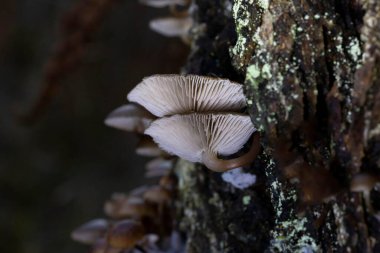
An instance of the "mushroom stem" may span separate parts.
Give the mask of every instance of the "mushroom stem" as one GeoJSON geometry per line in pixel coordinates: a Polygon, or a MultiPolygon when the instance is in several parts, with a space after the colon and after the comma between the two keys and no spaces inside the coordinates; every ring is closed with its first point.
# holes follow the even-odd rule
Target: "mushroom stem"
{"type": "Polygon", "coordinates": [[[216,172],[224,172],[228,170],[243,166],[251,163],[256,157],[259,153],[260,149],[260,140],[259,135],[260,134],[256,133],[253,135],[251,147],[247,153],[239,157],[232,159],[225,160],[221,159],[220,159],[215,155],[212,154],[208,152],[204,152],[202,156],[202,161],[207,168],[216,172]]]}

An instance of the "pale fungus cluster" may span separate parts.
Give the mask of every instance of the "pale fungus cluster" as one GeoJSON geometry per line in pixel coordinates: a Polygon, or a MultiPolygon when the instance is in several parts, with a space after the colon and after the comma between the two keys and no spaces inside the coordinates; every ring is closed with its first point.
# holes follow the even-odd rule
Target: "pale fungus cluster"
{"type": "MultiPolygon", "coordinates": [[[[150,177],[161,177],[157,185],[139,187],[128,194],[116,193],[105,203],[104,208],[107,219],[95,219],[81,226],[72,233],[72,238],[79,242],[91,245],[91,253],[104,252],[110,253],[117,252],[184,252],[183,240],[174,227],[175,208],[174,199],[177,194],[177,177],[172,173],[173,163],[173,154],[189,161],[205,164],[209,169],[220,172],[225,171],[251,163],[256,156],[260,148],[258,135],[249,117],[241,113],[245,107],[245,98],[243,94],[242,85],[223,79],[192,75],[155,75],[143,79],[127,96],[130,104],[124,105],[111,112],[105,120],[106,125],[123,130],[137,133],[141,138],[136,152],[141,155],[157,157],[146,165],[146,175],[150,177]]],[[[239,187],[249,187],[244,184],[239,187]]]]}
{"type": "Polygon", "coordinates": [[[155,142],[165,151],[189,161],[203,163],[211,170],[220,172],[250,164],[260,150],[259,137],[248,115],[240,113],[245,106],[245,99],[243,92],[242,85],[223,79],[192,75],[155,75],[143,79],[127,96],[128,100],[141,105],[151,113],[159,118],[153,121],[144,133],[152,137],[155,142]],[[252,142],[248,151],[236,158],[230,159],[222,159],[221,156],[228,157],[241,151],[252,136],[252,142]]]}
{"type": "Polygon", "coordinates": [[[163,8],[168,7],[172,16],[158,18],[151,20],[149,24],[150,29],[164,36],[169,37],[178,37],[182,39],[187,44],[191,41],[190,36],[190,30],[194,24],[193,19],[191,16],[192,2],[191,0],[140,0],[140,3],[152,7],[159,8],[163,8]]]}
{"type": "MultiPolygon", "coordinates": [[[[167,252],[176,253],[185,252],[184,240],[176,229],[175,218],[175,200],[177,193],[178,180],[173,171],[175,156],[196,163],[201,163],[213,171],[223,172],[249,164],[254,160],[260,149],[259,136],[248,115],[244,114],[246,103],[242,85],[226,79],[193,75],[154,75],[143,79],[127,96],[129,103],[112,111],[105,120],[105,125],[125,131],[136,133],[141,139],[135,150],[137,154],[155,158],[145,165],[147,177],[160,177],[158,185],[137,187],[128,194],[114,193],[104,205],[104,213],[109,218],[92,220],[73,231],[71,235],[74,240],[91,246],[90,253],[124,253],[145,252],[158,253],[167,252]]],[[[154,20],[150,23],[151,28],[167,36],[178,36],[188,41],[190,28],[193,22],[189,14],[192,4],[191,0],[139,0],[143,4],[154,7],[169,7],[174,17],[154,20]]],[[[238,176],[235,171],[233,180],[227,177],[226,181],[239,188],[243,189],[255,183],[256,177],[242,180],[243,173],[238,176]]]]}
{"type": "Polygon", "coordinates": [[[241,113],[246,105],[242,85],[225,79],[193,75],[173,75],[155,75],[145,78],[129,93],[127,97],[131,104],[125,105],[111,112],[105,121],[105,125],[128,131],[133,131],[143,135],[136,151],[139,155],[161,157],[147,165],[147,175],[162,175],[157,171],[164,171],[173,165],[169,159],[170,155],[175,155],[191,162],[202,163],[211,170],[220,172],[250,164],[259,152],[259,136],[253,126],[249,116],[241,113]],[[231,155],[237,155],[237,157],[228,159],[231,155]],[[247,149],[247,142],[251,139],[249,144],[247,149]]]}
{"type": "Polygon", "coordinates": [[[163,252],[183,252],[184,243],[182,239],[174,228],[174,213],[172,203],[177,191],[177,180],[174,175],[170,174],[161,177],[158,185],[140,187],[132,191],[128,194],[118,193],[114,193],[109,200],[104,203],[104,211],[109,219],[95,219],[84,224],[72,232],[71,236],[73,240],[77,241],[84,244],[91,245],[90,253],[123,253],[152,252],[156,253],[163,252]]]}

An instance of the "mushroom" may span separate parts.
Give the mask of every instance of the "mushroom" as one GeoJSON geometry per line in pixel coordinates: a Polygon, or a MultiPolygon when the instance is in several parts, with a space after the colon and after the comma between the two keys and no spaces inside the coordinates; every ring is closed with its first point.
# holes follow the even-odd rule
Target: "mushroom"
{"type": "Polygon", "coordinates": [[[111,247],[123,249],[131,249],[135,247],[138,242],[143,238],[145,233],[143,225],[140,222],[128,219],[116,223],[112,228],[109,234],[109,244],[111,247]]]}
{"type": "Polygon", "coordinates": [[[174,191],[177,187],[178,183],[178,178],[173,174],[167,174],[169,175],[165,175],[160,178],[159,183],[160,186],[170,191],[174,191]]]}
{"type": "Polygon", "coordinates": [[[143,133],[145,130],[155,118],[155,117],[139,105],[133,104],[128,104],[117,108],[110,113],[104,121],[105,125],[116,128],[122,130],[134,132],[143,133]]]}
{"type": "Polygon", "coordinates": [[[184,6],[188,4],[189,1],[187,0],[139,0],[140,3],[151,7],[161,8],[169,6],[178,5],[184,6]]]}
{"type": "Polygon", "coordinates": [[[159,185],[155,185],[145,192],[143,197],[147,202],[148,203],[154,204],[158,209],[157,210],[158,212],[155,219],[161,234],[165,234],[165,230],[169,227],[167,227],[168,224],[170,228],[171,227],[173,214],[171,213],[170,206],[172,199],[172,193],[168,190],[159,185]]]}
{"type": "Polygon", "coordinates": [[[172,168],[174,163],[173,159],[166,159],[159,157],[157,158],[152,160],[146,164],[145,169],[146,167],[146,171],[145,175],[146,177],[150,177],[163,176],[168,173],[168,171],[172,168]]]}
{"type": "Polygon", "coordinates": [[[108,221],[104,219],[94,219],[82,225],[76,229],[71,233],[71,238],[76,241],[85,244],[93,244],[100,238],[105,234],[108,228],[108,221]]]}
{"type": "Polygon", "coordinates": [[[150,29],[164,36],[169,37],[178,37],[182,38],[185,42],[189,41],[189,34],[190,30],[193,25],[193,20],[190,16],[186,16],[184,17],[167,17],[154,19],[149,22],[149,25],[150,29]]]}
{"type": "Polygon", "coordinates": [[[157,186],[153,186],[145,192],[143,196],[146,201],[152,203],[160,205],[163,204],[167,204],[171,201],[172,197],[170,191],[162,187],[163,186],[155,185],[157,186]]]}
{"type": "Polygon", "coordinates": [[[373,175],[366,173],[360,173],[355,175],[354,175],[351,181],[350,186],[350,190],[353,192],[362,192],[365,203],[370,213],[373,213],[373,210],[370,198],[370,192],[379,181],[379,178],[373,175]]]}
{"type": "Polygon", "coordinates": [[[200,162],[213,171],[222,172],[248,164],[252,162],[260,151],[259,135],[257,133],[253,135],[252,143],[248,152],[236,158],[223,160],[217,156],[221,155],[226,157],[234,154],[241,150],[256,130],[252,124],[249,116],[238,114],[232,114],[228,113],[222,114],[204,114],[194,113],[185,115],[176,115],[169,117],[159,119],[153,122],[145,132],[145,134],[152,136],[154,141],[164,150],[170,153],[192,162],[200,162]]]}
{"type": "Polygon", "coordinates": [[[111,199],[106,202],[104,206],[104,212],[110,217],[114,219],[129,218],[134,218],[138,219],[145,216],[153,216],[154,210],[150,206],[146,204],[142,198],[135,196],[127,196],[124,194],[116,193],[112,195],[111,199]]]}
{"type": "Polygon", "coordinates": [[[142,136],[138,144],[137,145],[136,152],[138,155],[150,157],[164,156],[168,156],[168,154],[160,148],[159,147],[149,136],[144,136],[146,135],[142,136]]]}
{"type": "Polygon", "coordinates": [[[127,97],[129,101],[140,104],[153,114],[159,117],[177,114],[193,112],[228,112],[239,111],[246,106],[242,85],[231,81],[227,79],[223,79],[193,75],[154,75],[145,78],[129,93],[127,97]]]}

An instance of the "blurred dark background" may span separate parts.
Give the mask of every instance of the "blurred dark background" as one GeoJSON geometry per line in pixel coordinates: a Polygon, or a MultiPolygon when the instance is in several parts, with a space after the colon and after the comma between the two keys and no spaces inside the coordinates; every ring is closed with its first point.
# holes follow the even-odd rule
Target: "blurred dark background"
{"type": "Polygon", "coordinates": [[[74,228],[91,219],[104,216],[102,210],[104,201],[114,192],[125,192],[145,182],[143,164],[150,159],[137,156],[134,151],[137,140],[136,136],[103,126],[103,120],[110,111],[124,103],[127,92],[145,76],[158,73],[178,73],[186,60],[188,49],[179,39],[165,38],[149,30],[148,23],[150,19],[168,15],[168,10],[159,10],[140,5],[137,0],[115,1],[112,8],[108,10],[91,41],[85,49],[82,62],[62,80],[58,95],[54,96],[45,113],[31,125],[20,124],[19,116],[28,111],[36,101],[43,87],[43,69],[60,37],[59,28],[63,16],[81,0],[1,0],[0,15],[0,232],[0,251],[5,253],[86,252],[86,247],[71,241],[70,233],[74,228]]]}

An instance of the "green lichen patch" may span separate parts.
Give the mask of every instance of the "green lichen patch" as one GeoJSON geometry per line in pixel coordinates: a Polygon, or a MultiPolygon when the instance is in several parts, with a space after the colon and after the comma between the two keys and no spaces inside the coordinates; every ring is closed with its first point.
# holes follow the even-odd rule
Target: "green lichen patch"
{"type": "Polygon", "coordinates": [[[261,22],[261,16],[264,10],[268,8],[268,1],[264,0],[235,0],[234,2],[232,15],[235,21],[236,30],[238,35],[237,40],[235,44],[230,51],[232,58],[233,65],[239,70],[244,70],[249,62],[256,45],[252,39],[258,27],[261,22]]]}

